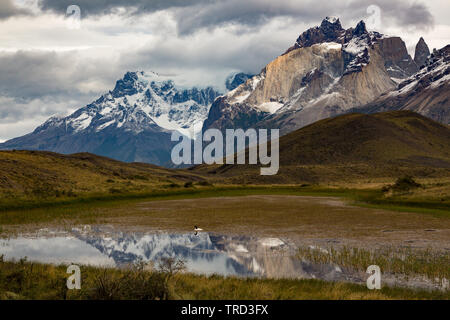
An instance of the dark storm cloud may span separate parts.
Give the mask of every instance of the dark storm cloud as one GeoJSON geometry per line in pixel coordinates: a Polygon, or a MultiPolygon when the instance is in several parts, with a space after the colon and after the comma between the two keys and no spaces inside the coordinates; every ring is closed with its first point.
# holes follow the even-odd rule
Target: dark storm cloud
{"type": "Polygon", "coordinates": [[[408,9],[403,11],[401,7],[395,8],[399,10],[392,10],[392,15],[397,18],[398,24],[401,25],[411,26],[415,26],[419,28],[428,28],[434,24],[434,19],[431,13],[430,13],[425,5],[417,3],[415,3],[406,8],[408,9]]]}
{"type": "MultiPolygon", "coordinates": [[[[233,24],[248,27],[257,27],[273,18],[280,17],[291,17],[306,23],[317,22],[317,20],[326,16],[332,15],[341,17],[341,21],[348,19],[359,19],[368,16],[367,9],[370,5],[380,6],[383,22],[395,25],[420,28],[427,28],[433,25],[433,18],[427,7],[422,3],[405,0],[371,0],[355,1],[285,0],[163,0],[146,1],[142,0],[132,0],[128,1],[118,0],[80,0],[76,2],[80,7],[84,16],[108,14],[116,12],[118,8],[125,8],[128,15],[140,15],[167,9],[173,12],[178,24],[178,29],[181,34],[191,34],[199,29],[208,28],[215,28],[225,25],[233,24]]],[[[40,5],[43,10],[50,10],[64,13],[68,5],[72,4],[73,0],[40,0],[40,5]]]]}
{"type": "Polygon", "coordinates": [[[48,10],[54,11],[58,13],[65,13],[68,6],[75,4],[79,6],[84,15],[98,15],[115,13],[118,8],[122,8],[129,9],[129,13],[136,14],[143,14],[173,8],[188,7],[197,4],[204,4],[217,2],[214,0],[137,0],[76,0],[78,1],[70,0],[39,0],[39,5],[41,9],[45,11],[48,10]]]}
{"type": "Polygon", "coordinates": [[[340,17],[343,24],[351,19],[363,19],[369,16],[367,9],[371,4],[380,7],[381,20],[392,25],[421,28],[427,28],[433,25],[433,17],[426,6],[416,2],[393,0],[341,1],[337,2],[325,1],[302,1],[282,0],[278,1],[266,0],[225,0],[212,4],[191,6],[182,10],[175,10],[180,33],[189,34],[200,28],[209,28],[232,24],[256,27],[275,17],[291,17],[306,23],[316,22],[321,18],[331,15],[340,17]]]}
{"type": "Polygon", "coordinates": [[[70,53],[20,51],[16,53],[5,53],[0,55],[0,92],[0,96],[15,97],[22,100],[29,99],[33,99],[48,95],[52,95],[75,90],[77,89],[74,85],[79,77],[75,71],[73,65],[76,60],[74,55],[70,53]]]}
{"type": "Polygon", "coordinates": [[[27,15],[31,13],[27,10],[15,6],[12,0],[1,0],[0,3],[0,20],[9,18],[14,16],[23,15],[27,15]]]}
{"type": "MultiPolygon", "coordinates": [[[[51,114],[60,111],[51,106],[65,101],[78,100],[80,104],[89,102],[107,87],[112,85],[120,73],[115,73],[115,69],[106,62],[89,59],[80,59],[76,52],[57,53],[53,52],[33,52],[26,51],[22,52],[0,54],[0,100],[10,101],[7,106],[0,103],[0,118],[15,118],[19,119],[25,115],[37,115],[43,112],[51,114]],[[46,103],[34,104],[33,101],[44,101],[46,103]],[[21,108],[17,106],[30,104],[27,108],[21,108]]],[[[65,109],[72,107],[66,105],[65,109]]]]}
{"type": "Polygon", "coordinates": [[[419,30],[422,29],[427,29],[434,26],[434,18],[427,6],[422,3],[415,1],[416,2],[401,0],[403,1],[395,0],[397,1],[387,0],[365,0],[361,1],[354,1],[350,2],[344,14],[345,17],[356,19],[368,16],[367,9],[370,6],[375,5],[379,7],[381,18],[386,27],[393,25],[403,27],[413,27],[419,30]]]}

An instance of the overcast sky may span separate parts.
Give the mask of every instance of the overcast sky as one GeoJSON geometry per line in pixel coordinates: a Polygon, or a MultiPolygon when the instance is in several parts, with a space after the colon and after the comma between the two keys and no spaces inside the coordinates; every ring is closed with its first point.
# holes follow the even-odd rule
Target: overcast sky
{"type": "Polygon", "coordinates": [[[129,0],[0,0],[0,141],[27,134],[53,114],[66,115],[87,104],[114,87],[115,82],[127,71],[152,70],[171,77],[178,84],[184,86],[214,86],[222,90],[227,75],[235,71],[258,73],[265,65],[292,45],[300,33],[308,28],[319,24],[325,16],[338,16],[345,28],[353,26],[361,19],[366,20],[371,28],[386,34],[402,36],[413,56],[415,44],[422,35],[431,48],[440,48],[450,43],[450,4],[449,0],[413,1],[405,0],[341,1],[315,0],[129,0]],[[80,7],[80,28],[67,17],[67,7],[74,4],[80,7]]]}

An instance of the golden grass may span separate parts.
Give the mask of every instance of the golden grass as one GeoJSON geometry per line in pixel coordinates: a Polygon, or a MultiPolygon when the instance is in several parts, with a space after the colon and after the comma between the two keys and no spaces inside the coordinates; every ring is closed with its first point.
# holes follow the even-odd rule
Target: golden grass
{"type": "Polygon", "coordinates": [[[135,163],[125,163],[90,154],[63,155],[49,152],[23,151],[0,151],[0,199],[36,199],[40,200],[51,199],[55,200],[68,199],[87,195],[131,193],[136,192],[148,192],[174,184],[182,185],[187,181],[200,181],[204,179],[188,171],[182,170],[171,170],[147,164],[135,163]]]}
{"type": "Polygon", "coordinates": [[[411,289],[384,287],[380,290],[374,291],[368,290],[365,286],[356,284],[327,282],[318,280],[284,280],[225,278],[220,276],[204,276],[189,274],[174,274],[169,277],[159,271],[147,271],[143,269],[106,269],[81,266],[82,278],[82,290],[67,290],[66,285],[67,274],[65,266],[54,266],[27,262],[23,260],[18,262],[6,262],[0,259],[0,299],[47,299],[51,300],[72,299],[159,299],[163,298],[176,299],[193,299],[197,300],[214,299],[226,300],[237,299],[261,299],[290,300],[313,299],[351,300],[360,299],[450,299],[449,292],[415,290],[411,289]],[[167,286],[163,283],[167,280],[167,286]],[[135,281],[140,279],[144,281],[135,281]]]}
{"type": "Polygon", "coordinates": [[[369,265],[378,265],[384,273],[388,273],[405,276],[424,276],[440,285],[444,279],[450,279],[450,255],[446,252],[439,252],[429,249],[416,249],[401,247],[387,247],[369,250],[360,248],[352,248],[345,246],[341,248],[330,247],[326,249],[300,247],[298,254],[300,258],[319,264],[336,264],[342,267],[364,272],[369,265]]]}
{"type": "Polygon", "coordinates": [[[366,299],[370,300],[391,299],[427,299],[427,297],[433,299],[449,299],[448,293],[435,293],[405,289],[384,287],[379,291],[371,291],[362,285],[343,283],[328,282],[317,280],[293,280],[283,279],[279,280],[261,279],[243,279],[230,277],[226,278],[218,276],[213,276],[207,277],[188,274],[179,274],[174,277],[174,283],[173,287],[175,291],[179,292],[181,299],[214,299],[238,300],[242,299],[293,300],[313,299],[314,300],[347,300],[366,299]]]}

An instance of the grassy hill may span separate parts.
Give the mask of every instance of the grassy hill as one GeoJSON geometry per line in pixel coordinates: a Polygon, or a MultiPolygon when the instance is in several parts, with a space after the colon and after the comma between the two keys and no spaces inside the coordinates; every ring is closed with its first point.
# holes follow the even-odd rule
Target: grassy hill
{"type": "Polygon", "coordinates": [[[235,183],[316,183],[335,181],[347,181],[365,178],[398,177],[404,175],[411,175],[419,177],[435,177],[450,176],[450,129],[447,127],[413,112],[405,111],[396,111],[370,115],[362,114],[349,114],[319,121],[280,138],[280,170],[277,176],[259,176],[259,165],[215,165],[211,166],[201,165],[191,169],[194,172],[202,173],[216,180],[231,181],[235,183]]]}
{"type": "Polygon", "coordinates": [[[30,151],[0,151],[0,198],[4,200],[10,198],[72,198],[82,196],[100,194],[140,193],[177,186],[182,186],[187,182],[197,182],[205,179],[190,172],[179,170],[171,170],[148,164],[138,163],[126,163],[87,153],[64,155],[50,152],[30,151]]]}

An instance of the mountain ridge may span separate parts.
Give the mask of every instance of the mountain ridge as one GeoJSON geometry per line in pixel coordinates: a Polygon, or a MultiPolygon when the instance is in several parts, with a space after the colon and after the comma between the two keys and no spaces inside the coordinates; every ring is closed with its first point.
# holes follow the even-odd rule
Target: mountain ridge
{"type": "Polygon", "coordinates": [[[383,95],[366,105],[354,109],[354,111],[360,112],[371,113],[381,112],[389,110],[408,110],[418,112],[423,115],[445,124],[450,124],[450,45],[448,45],[439,50],[434,50],[424,63],[419,72],[399,83],[396,89],[383,95]]]}

